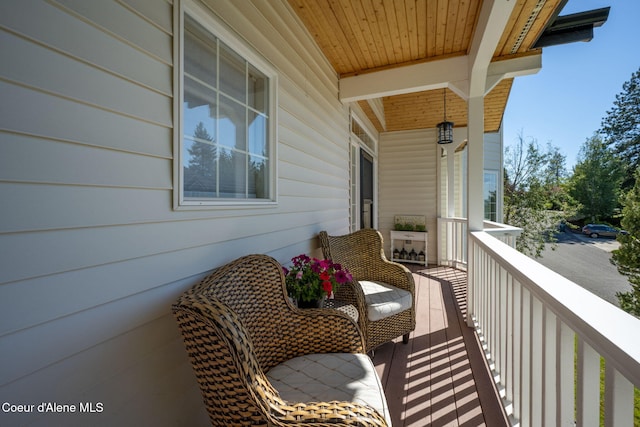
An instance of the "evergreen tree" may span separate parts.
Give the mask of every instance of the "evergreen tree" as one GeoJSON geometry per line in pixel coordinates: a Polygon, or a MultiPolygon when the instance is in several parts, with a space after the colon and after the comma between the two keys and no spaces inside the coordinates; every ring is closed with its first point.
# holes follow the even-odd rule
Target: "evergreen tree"
{"type": "Polygon", "coordinates": [[[616,294],[620,303],[621,308],[628,312],[640,317],[640,241],[638,237],[640,236],[640,170],[637,170],[635,176],[635,186],[629,191],[624,199],[622,226],[630,234],[626,235],[619,235],[618,239],[621,243],[621,247],[613,252],[612,261],[617,267],[620,273],[629,277],[629,281],[633,289],[628,292],[616,294]]]}
{"type": "Polygon", "coordinates": [[[578,162],[574,168],[574,172],[571,178],[569,192],[572,197],[581,204],[580,212],[592,222],[597,222],[605,218],[611,217],[618,205],[622,175],[622,171],[620,163],[598,134],[594,134],[591,138],[587,139],[580,150],[578,162]]]}
{"type": "Polygon", "coordinates": [[[605,137],[605,142],[612,147],[624,166],[625,172],[623,183],[623,188],[627,189],[633,187],[635,171],[640,168],[640,69],[632,74],[631,79],[623,84],[623,91],[616,95],[613,108],[607,112],[606,116],[602,121],[600,133],[605,137]]]}
{"type": "Polygon", "coordinates": [[[202,176],[208,176],[212,175],[214,165],[216,158],[216,149],[214,145],[203,141],[213,142],[213,138],[209,134],[202,122],[199,122],[194,132],[195,143],[187,150],[191,156],[189,163],[189,167],[194,172],[202,176]]]}
{"type": "Polygon", "coordinates": [[[188,166],[184,168],[184,183],[185,191],[194,192],[207,192],[211,193],[216,191],[216,164],[217,151],[215,145],[211,143],[213,139],[208,132],[202,122],[199,122],[194,131],[194,143],[187,149],[190,156],[188,166]]]}

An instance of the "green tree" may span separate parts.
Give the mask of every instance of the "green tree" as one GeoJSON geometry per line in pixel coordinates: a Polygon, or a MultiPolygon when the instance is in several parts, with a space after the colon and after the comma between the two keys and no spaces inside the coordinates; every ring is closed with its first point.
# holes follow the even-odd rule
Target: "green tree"
{"type": "Polygon", "coordinates": [[[550,200],[551,189],[556,188],[562,192],[561,177],[565,175],[562,156],[549,143],[547,152],[542,152],[534,138],[526,141],[521,132],[515,145],[506,147],[505,152],[504,205],[504,217],[506,223],[523,229],[522,233],[516,242],[516,248],[527,255],[540,256],[546,242],[553,239],[551,232],[565,215],[563,212],[551,210],[553,204],[550,200]]]}
{"type": "Polygon", "coordinates": [[[634,172],[640,168],[640,69],[633,73],[631,79],[623,84],[623,91],[616,95],[613,108],[607,112],[606,117],[602,120],[600,132],[605,138],[607,145],[612,146],[616,154],[624,165],[625,173],[623,188],[627,189],[632,187],[635,179],[634,172]]]}
{"type": "Polygon", "coordinates": [[[566,161],[566,156],[560,152],[560,149],[547,143],[546,166],[544,170],[543,180],[543,184],[546,194],[546,208],[553,211],[563,211],[565,217],[573,216],[577,209],[577,204],[573,198],[568,194],[567,184],[568,176],[565,163],[566,161]]]}
{"type": "Polygon", "coordinates": [[[194,131],[194,142],[187,150],[190,156],[187,167],[184,168],[184,187],[185,191],[196,192],[207,192],[211,193],[216,191],[216,164],[217,150],[214,144],[211,143],[213,139],[208,132],[202,122],[199,122],[194,131]]]}
{"type": "Polygon", "coordinates": [[[560,152],[560,149],[548,143],[547,146],[547,158],[545,172],[545,184],[559,187],[567,176],[566,165],[565,167],[566,160],[566,156],[560,152]]]}
{"type": "Polygon", "coordinates": [[[640,170],[637,170],[635,176],[635,185],[626,195],[623,202],[624,206],[623,211],[622,227],[630,234],[626,235],[619,235],[618,239],[621,243],[620,248],[612,252],[612,261],[617,267],[620,273],[629,277],[629,281],[632,287],[632,291],[616,294],[620,303],[621,308],[628,312],[640,317],[640,241],[638,237],[640,236],[640,170]]]}
{"type": "Polygon", "coordinates": [[[594,134],[591,138],[587,139],[579,151],[578,163],[574,167],[573,175],[570,180],[569,193],[575,200],[581,204],[579,211],[593,222],[597,222],[603,219],[611,217],[618,205],[622,175],[621,164],[599,135],[594,134]]]}

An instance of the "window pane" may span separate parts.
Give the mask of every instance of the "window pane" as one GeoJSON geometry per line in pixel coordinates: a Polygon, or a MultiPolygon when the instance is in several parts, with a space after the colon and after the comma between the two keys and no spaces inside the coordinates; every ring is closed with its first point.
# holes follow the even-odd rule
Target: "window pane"
{"type": "Polygon", "coordinates": [[[183,156],[185,160],[183,169],[184,175],[184,193],[185,197],[211,198],[216,196],[217,173],[216,158],[216,147],[212,144],[185,138],[184,141],[184,151],[183,156]]]}
{"type": "Polygon", "coordinates": [[[249,152],[252,154],[257,154],[261,156],[267,157],[269,156],[267,144],[267,139],[266,118],[263,116],[251,111],[249,113],[249,152]]]}
{"type": "Polygon", "coordinates": [[[496,221],[497,215],[497,172],[484,172],[484,218],[492,221],[496,221]]]}
{"type": "Polygon", "coordinates": [[[224,44],[220,43],[220,90],[224,93],[244,104],[246,101],[246,62],[238,55],[232,51],[224,44]]]}
{"type": "Polygon", "coordinates": [[[266,107],[268,102],[267,95],[267,79],[265,75],[250,65],[249,67],[248,84],[248,105],[252,108],[258,111],[266,114],[266,107]]]}
{"type": "Polygon", "coordinates": [[[246,192],[247,155],[238,151],[220,148],[220,156],[219,160],[220,174],[220,197],[225,198],[246,198],[246,192]]]}
{"type": "Polygon", "coordinates": [[[215,124],[216,110],[216,95],[214,91],[190,79],[185,77],[185,83],[183,125],[183,131],[186,136],[193,136],[198,126],[204,127],[201,131],[202,135],[206,131],[206,139],[213,142],[216,138],[216,128],[215,124]]]}
{"type": "Polygon", "coordinates": [[[246,108],[243,106],[225,97],[220,97],[220,101],[218,123],[220,135],[220,139],[219,143],[229,148],[235,148],[244,151],[246,150],[246,108]]]}
{"type": "Polygon", "coordinates": [[[184,49],[185,63],[184,65],[186,74],[194,77],[204,82],[212,87],[216,87],[216,80],[217,70],[216,63],[217,49],[216,38],[208,32],[199,24],[189,17],[185,17],[185,32],[184,49]]]}
{"type": "Polygon", "coordinates": [[[264,199],[269,197],[268,186],[269,185],[268,178],[269,174],[267,160],[261,157],[251,156],[250,161],[250,168],[248,176],[249,181],[248,184],[248,198],[257,198],[264,199]]]}

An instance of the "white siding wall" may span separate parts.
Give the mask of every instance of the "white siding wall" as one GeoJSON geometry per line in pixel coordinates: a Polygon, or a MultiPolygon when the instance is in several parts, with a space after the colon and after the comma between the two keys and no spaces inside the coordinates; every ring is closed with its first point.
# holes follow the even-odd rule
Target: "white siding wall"
{"type": "Polygon", "coordinates": [[[485,134],[484,139],[484,170],[490,170],[497,171],[498,175],[497,208],[496,206],[497,218],[496,217],[497,222],[503,222],[503,216],[504,197],[503,184],[503,133],[501,128],[498,132],[485,134]]]}
{"type": "Polygon", "coordinates": [[[379,228],[385,240],[385,253],[389,257],[390,231],[393,227],[394,215],[424,215],[429,233],[428,252],[429,261],[435,263],[437,259],[436,252],[436,221],[438,209],[437,200],[438,179],[437,174],[437,153],[436,132],[433,128],[427,130],[384,133],[380,135],[379,148],[379,228]]]}
{"type": "Polygon", "coordinates": [[[484,169],[497,170],[501,170],[503,157],[502,150],[502,131],[494,133],[486,133],[484,136],[484,169]]]}
{"type": "Polygon", "coordinates": [[[102,414],[0,414],[0,425],[206,425],[208,421],[169,306],[177,296],[211,269],[246,253],[267,253],[284,262],[298,253],[317,251],[316,233],[325,228],[333,233],[348,231],[348,110],[337,100],[337,78],[284,2],[209,0],[209,7],[279,70],[278,175],[279,205],[269,208],[172,211],[172,66],[172,3],[158,0],[25,0],[0,2],[0,226],[0,401],[22,404],[100,402],[105,406],[102,414]]]}

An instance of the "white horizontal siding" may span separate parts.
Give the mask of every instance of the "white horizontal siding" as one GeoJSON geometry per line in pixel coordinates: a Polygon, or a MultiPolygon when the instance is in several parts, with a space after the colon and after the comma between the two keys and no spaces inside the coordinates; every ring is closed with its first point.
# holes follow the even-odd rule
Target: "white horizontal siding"
{"type": "MultiPolygon", "coordinates": [[[[428,244],[428,256],[430,262],[436,262],[436,229],[438,184],[437,173],[437,147],[435,130],[427,130],[384,133],[380,135],[379,148],[379,228],[386,242],[390,239],[389,231],[394,227],[394,215],[425,215],[427,228],[430,233],[428,244]]],[[[388,244],[385,242],[385,251],[390,257],[388,244]]]]}
{"type": "MultiPolygon", "coordinates": [[[[227,208],[192,211],[172,210],[173,171],[172,2],[152,0],[28,0],[0,3],[0,93],[0,246],[0,352],[4,361],[0,376],[0,400],[20,403],[100,401],[105,404],[102,415],[57,416],[54,422],[66,425],[205,425],[206,415],[169,307],[177,295],[213,268],[248,253],[267,253],[284,262],[301,252],[318,254],[317,232],[348,228],[348,109],[338,101],[337,77],[285,1],[263,2],[210,1],[207,6],[278,71],[278,205],[261,208],[227,208]]],[[[45,414],[0,415],[0,424],[52,425],[52,418],[45,414]]]]}
{"type": "MultiPolygon", "coordinates": [[[[165,63],[142,51],[136,46],[129,43],[124,39],[99,31],[87,21],[76,17],[50,3],[39,0],[21,0],[18,8],[15,2],[0,2],[0,23],[6,31],[17,34],[62,54],[93,65],[106,71],[139,83],[151,89],[168,95],[172,95],[172,71],[171,62],[165,63]]],[[[153,1],[151,6],[157,14],[162,11],[169,14],[166,19],[171,20],[170,11],[163,2],[153,1]]],[[[166,37],[160,34],[161,39],[166,37]]]]}
{"type": "Polygon", "coordinates": [[[496,218],[497,222],[502,222],[504,217],[503,214],[504,199],[503,178],[502,180],[503,172],[503,131],[501,127],[500,132],[485,134],[484,139],[484,170],[497,171],[498,175],[497,204],[496,210],[497,214],[496,218]]]}
{"type": "Polygon", "coordinates": [[[138,117],[140,119],[165,126],[171,126],[171,112],[172,106],[168,96],[151,91],[147,88],[108,73],[94,66],[78,61],[72,61],[56,52],[9,33],[0,33],[0,56],[14,58],[13,61],[0,61],[0,72],[4,78],[17,84],[31,87],[37,90],[126,115],[138,117]],[[40,66],[44,62],[46,67],[40,66]]]}
{"type": "Polygon", "coordinates": [[[486,133],[484,136],[484,169],[493,170],[502,170],[502,132],[497,132],[495,133],[486,133]]]}
{"type": "Polygon", "coordinates": [[[149,123],[56,96],[6,82],[0,81],[0,92],[5,102],[0,103],[0,131],[11,132],[88,145],[92,145],[129,152],[149,154],[168,158],[172,158],[171,143],[171,128],[149,123]]]}
{"type": "MultiPolygon", "coordinates": [[[[192,369],[184,355],[184,347],[176,332],[174,341],[167,341],[167,332],[176,330],[175,321],[172,316],[166,315],[64,359],[47,368],[21,378],[11,384],[11,394],[2,397],[10,401],[27,402],[50,402],[53,389],[58,399],[65,398],[67,403],[101,401],[105,403],[104,411],[98,416],[94,414],[36,414],[29,418],[30,425],[37,426],[63,425],[68,426],[106,425],[164,425],[168,426],[185,425],[207,425],[208,420],[195,381],[192,369]],[[167,411],[162,408],[180,407],[181,411],[167,411]],[[51,387],[42,387],[50,383],[51,387]]],[[[2,425],[24,425],[26,416],[22,414],[1,414],[2,425]]]]}
{"type": "Polygon", "coordinates": [[[0,147],[0,181],[29,182],[71,185],[169,189],[173,186],[170,179],[171,163],[170,159],[110,150],[99,147],[59,142],[52,144],[51,140],[17,134],[6,134],[0,147]]]}
{"type": "MultiPolygon", "coordinates": [[[[100,30],[122,40],[131,45],[159,59],[168,64],[172,64],[172,35],[160,30],[150,22],[133,13],[116,1],[92,0],[50,0],[59,7],[100,30]]],[[[166,13],[171,11],[166,8],[162,11],[166,13]]]]}

